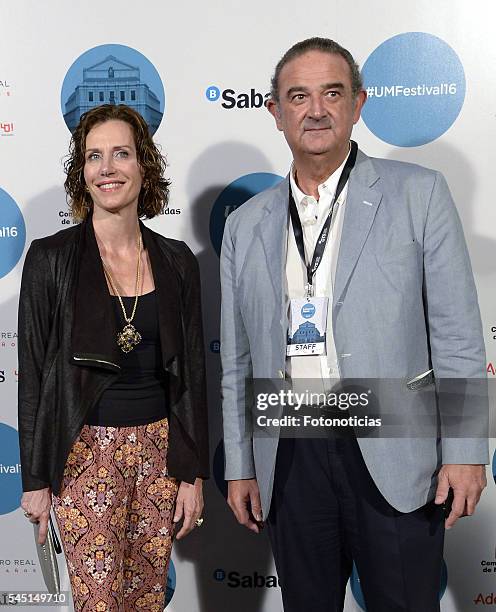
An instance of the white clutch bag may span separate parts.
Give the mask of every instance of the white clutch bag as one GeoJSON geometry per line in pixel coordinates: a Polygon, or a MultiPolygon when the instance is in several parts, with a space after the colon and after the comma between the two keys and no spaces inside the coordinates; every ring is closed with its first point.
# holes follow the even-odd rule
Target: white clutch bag
{"type": "Polygon", "coordinates": [[[62,553],[62,548],[54,527],[51,516],[50,515],[47,535],[44,545],[38,544],[39,527],[39,523],[33,523],[35,541],[39,562],[47,590],[50,593],[55,594],[60,592],[60,579],[57,558],[57,554],[62,553]]]}

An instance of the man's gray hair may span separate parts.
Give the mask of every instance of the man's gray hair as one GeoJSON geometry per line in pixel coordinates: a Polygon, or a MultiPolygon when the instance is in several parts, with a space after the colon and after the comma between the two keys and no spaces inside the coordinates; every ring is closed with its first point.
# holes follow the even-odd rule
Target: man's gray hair
{"type": "Polygon", "coordinates": [[[340,55],[347,63],[350,69],[351,77],[352,94],[354,98],[363,88],[363,83],[358,66],[350,52],[334,41],[327,38],[314,37],[299,42],[294,45],[285,53],[276,66],[274,74],[271,80],[271,96],[274,101],[279,102],[279,79],[282,68],[290,61],[310,51],[320,51],[326,53],[340,55]]]}

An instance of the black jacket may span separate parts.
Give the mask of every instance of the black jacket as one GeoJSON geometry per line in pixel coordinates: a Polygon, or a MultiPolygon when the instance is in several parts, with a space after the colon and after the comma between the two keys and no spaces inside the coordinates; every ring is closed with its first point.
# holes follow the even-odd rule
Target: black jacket
{"type": "MultiPolygon", "coordinates": [[[[91,219],[45,238],[33,241],[27,253],[22,276],[18,318],[19,354],[19,432],[23,491],[30,491],[50,486],[55,494],[59,493],[67,456],[85,421],[86,416],[105,390],[118,376],[117,325],[101,262],[91,219]]],[[[168,474],[193,484],[195,477],[207,478],[209,474],[206,392],[199,270],[196,258],[185,243],[163,237],[141,224],[144,247],[148,250],[159,307],[159,324],[163,363],[169,379],[169,427],[168,474]]]]}

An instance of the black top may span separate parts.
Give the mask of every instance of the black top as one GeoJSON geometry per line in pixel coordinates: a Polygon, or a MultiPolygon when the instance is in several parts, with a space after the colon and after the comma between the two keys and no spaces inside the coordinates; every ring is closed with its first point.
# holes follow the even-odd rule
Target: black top
{"type": "MultiPolygon", "coordinates": [[[[135,316],[132,323],[143,339],[128,353],[121,352],[120,359],[121,372],[118,379],[104,391],[99,401],[87,417],[86,424],[117,427],[141,425],[151,423],[168,416],[167,401],[166,373],[163,368],[158,320],[156,292],[152,292],[139,297],[135,316]]],[[[119,332],[124,328],[125,322],[118,297],[113,295],[112,300],[119,332]]],[[[134,297],[122,297],[128,317],[134,305],[134,297]]]]}

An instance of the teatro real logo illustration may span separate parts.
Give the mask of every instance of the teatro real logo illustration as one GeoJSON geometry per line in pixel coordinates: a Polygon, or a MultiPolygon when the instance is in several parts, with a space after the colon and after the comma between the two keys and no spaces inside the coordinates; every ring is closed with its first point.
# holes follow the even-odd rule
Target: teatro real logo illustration
{"type": "Polygon", "coordinates": [[[62,85],[61,100],[62,113],[69,130],[73,132],[84,112],[102,104],[126,104],[141,113],[153,135],[161,123],[165,108],[165,94],[163,84],[158,71],[146,57],[136,50],[127,46],[115,44],[106,44],[90,49],[77,58],[69,69],[62,85]]]}

